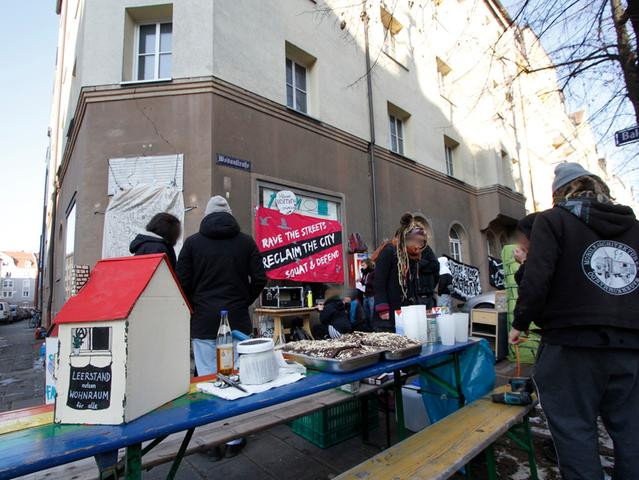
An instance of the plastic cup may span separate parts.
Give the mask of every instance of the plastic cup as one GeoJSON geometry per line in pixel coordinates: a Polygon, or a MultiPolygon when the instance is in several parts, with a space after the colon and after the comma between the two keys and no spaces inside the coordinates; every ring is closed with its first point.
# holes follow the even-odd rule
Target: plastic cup
{"type": "Polygon", "coordinates": [[[469,334],[469,315],[465,313],[457,313],[453,314],[455,326],[455,342],[467,342],[469,334]]]}
{"type": "Polygon", "coordinates": [[[454,318],[450,315],[440,315],[437,320],[438,328],[441,341],[442,345],[450,346],[455,344],[455,327],[456,323],[454,318]]]}

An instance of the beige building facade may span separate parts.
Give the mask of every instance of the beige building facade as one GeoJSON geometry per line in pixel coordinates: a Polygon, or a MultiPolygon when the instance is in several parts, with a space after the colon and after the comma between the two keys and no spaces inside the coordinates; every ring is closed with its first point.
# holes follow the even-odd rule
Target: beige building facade
{"type": "MultiPolygon", "coordinates": [[[[503,8],[497,2],[398,2],[373,0],[355,8],[348,0],[227,1],[177,0],[160,4],[155,0],[58,0],[60,30],[52,109],[44,283],[45,312],[56,313],[66,299],[65,279],[74,266],[93,265],[101,257],[105,210],[114,191],[138,183],[172,184],[183,190],[186,235],[197,231],[208,198],[214,194],[226,195],[244,231],[253,231],[253,212],[279,190],[293,190],[315,214],[326,214],[342,222],[346,236],[357,231],[371,246],[392,235],[403,211],[421,211],[429,221],[429,241],[437,254],[452,254],[481,269],[483,286],[488,289],[487,262],[511,236],[517,218],[546,206],[548,174],[556,162],[584,158],[601,163],[578,142],[573,156],[551,156],[555,131],[543,123],[549,116],[538,93],[551,78],[537,79],[521,74],[518,60],[523,49],[503,8]]],[[[569,136],[582,131],[560,103],[552,106],[563,115],[559,131],[569,136]]]]}

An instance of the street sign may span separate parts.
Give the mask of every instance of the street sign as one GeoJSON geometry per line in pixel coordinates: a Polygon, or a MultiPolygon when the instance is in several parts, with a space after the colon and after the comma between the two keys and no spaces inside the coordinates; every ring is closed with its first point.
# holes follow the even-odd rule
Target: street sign
{"type": "Polygon", "coordinates": [[[620,146],[637,141],[639,140],[639,126],[636,126],[615,132],[615,142],[616,146],[620,146]]]}

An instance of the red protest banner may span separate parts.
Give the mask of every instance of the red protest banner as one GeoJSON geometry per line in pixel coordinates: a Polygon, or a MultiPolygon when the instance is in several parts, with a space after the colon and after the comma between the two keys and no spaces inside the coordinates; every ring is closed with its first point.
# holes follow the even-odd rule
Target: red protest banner
{"type": "Polygon", "coordinates": [[[342,229],[340,222],[312,217],[294,213],[285,215],[276,210],[258,206],[256,217],[255,230],[258,247],[263,256],[263,261],[268,278],[309,282],[344,283],[343,266],[342,229]]]}

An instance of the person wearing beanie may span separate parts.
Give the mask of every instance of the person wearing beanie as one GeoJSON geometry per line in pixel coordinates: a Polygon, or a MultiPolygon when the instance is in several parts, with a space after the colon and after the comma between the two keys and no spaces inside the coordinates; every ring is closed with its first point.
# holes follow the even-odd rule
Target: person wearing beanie
{"type": "Polygon", "coordinates": [[[601,480],[604,476],[598,449],[598,417],[601,417],[614,446],[614,479],[639,479],[639,443],[637,435],[639,430],[639,335],[639,224],[631,207],[615,204],[605,183],[574,162],[557,165],[553,187],[553,208],[538,214],[534,220],[511,331],[509,337],[511,344],[519,343],[521,332],[526,332],[533,321],[541,330],[541,344],[538,351],[533,377],[556,449],[559,468],[563,479],[601,480]]]}
{"type": "MultiPolygon", "coordinates": [[[[252,333],[252,324],[248,308],[258,297],[265,286],[267,280],[261,254],[253,238],[240,231],[240,226],[234,217],[227,200],[220,196],[214,196],[209,200],[198,232],[188,237],[185,241],[177,262],[177,275],[183,290],[193,309],[191,317],[191,338],[197,374],[201,376],[215,374],[217,369],[216,350],[216,339],[222,310],[227,310],[231,329],[240,331],[248,335],[252,333]]],[[[226,446],[226,457],[235,456],[246,443],[243,439],[226,446]]]]}

